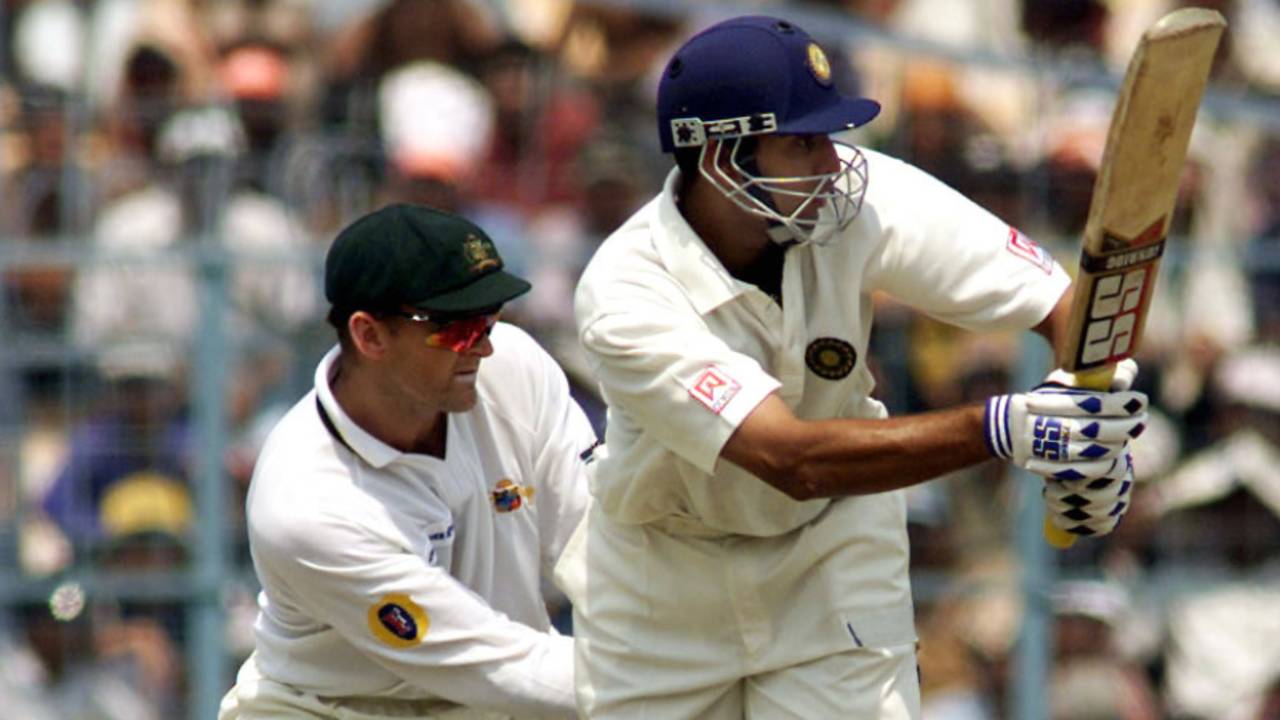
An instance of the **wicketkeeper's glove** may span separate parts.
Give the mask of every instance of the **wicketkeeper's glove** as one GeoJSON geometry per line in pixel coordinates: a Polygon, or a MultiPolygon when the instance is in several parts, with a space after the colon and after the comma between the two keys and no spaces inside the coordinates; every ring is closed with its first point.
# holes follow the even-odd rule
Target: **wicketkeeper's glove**
{"type": "Polygon", "coordinates": [[[1112,470],[1112,460],[1123,455],[1128,441],[1139,436],[1146,427],[1148,398],[1145,394],[1133,391],[1105,392],[1076,389],[1046,383],[1029,392],[995,396],[987,401],[984,420],[984,433],[988,448],[992,454],[1043,477],[1064,480],[1099,479],[1112,470]]]}
{"type": "Polygon", "coordinates": [[[1063,531],[1082,536],[1099,536],[1112,532],[1131,504],[1130,497],[1133,484],[1133,466],[1130,454],[1127,450],[1112,461],[1113,465],[1102,477],[1090,480],[1047,480],[1043,492],[1051,522],[1063,531]]]}

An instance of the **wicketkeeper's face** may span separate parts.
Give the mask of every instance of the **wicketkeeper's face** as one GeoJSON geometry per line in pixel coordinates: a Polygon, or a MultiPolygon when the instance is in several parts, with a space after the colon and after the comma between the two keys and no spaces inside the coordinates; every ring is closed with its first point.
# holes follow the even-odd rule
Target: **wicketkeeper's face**
{"type": "Polygon", "coordinates": [[[394,357],[386,368],[402,398],[426,407],[451,412],[464,412],[471,409],[476,401],[477,372],[482,359],[494,353],[489,333],[498,319],[494,313],[443,323],[393,317],[386,320],[393,325],[392,352],[394,357]]]}

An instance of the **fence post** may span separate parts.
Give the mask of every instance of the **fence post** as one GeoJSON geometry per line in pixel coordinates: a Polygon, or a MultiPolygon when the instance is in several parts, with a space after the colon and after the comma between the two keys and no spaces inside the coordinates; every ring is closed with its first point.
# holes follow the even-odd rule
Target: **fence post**
{"type": "MultiPolygon", "coordinates": [[[[1013,516],[1013,535],[1021,570],[1021,590],[1023,601],[1023,616],[1012,660],[1013,677],[1008,689],[1007,704],[1011,717],[1017,720],[1047,720],[1049,715],[1047,698],[1053,652],[1051,592],[1057,569],[1054,552],[1043,538],[1044,504],[1041,498],[1042,478],[1024,471],[1016,471],[1017,512],[1013,516]]],[[[1014,376],[1015,390],[1028,389],[1041,382],[1050,365],[1048,346],[1040,337],[1027,334],[1023,339],[1019,362],[1014,376]]]]}
{"type": "Polygon", "coordinates": [[[193,535],[192,572],[193,584],[188,607],[186,656],[188,661],[188,716],[196,720],[214,720],[223,690],[226,659],[224,628],[226,619],[221,594],[227,577],[227,483],[222,454],[228,443],[225,406],[227,370],[232,361],[225,324],[225,312],[229,304],[228,272],[230,263],[227,249],[218,232],[201,232],[195,251],[200,290],[199,319],[194,347],[193,421],[196,453],[193,489],[196,521],[193,535]]]}

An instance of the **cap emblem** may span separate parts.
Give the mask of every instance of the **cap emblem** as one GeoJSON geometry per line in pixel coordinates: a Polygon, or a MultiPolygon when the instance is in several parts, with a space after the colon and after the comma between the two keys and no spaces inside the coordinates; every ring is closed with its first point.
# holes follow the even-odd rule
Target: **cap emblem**
{"type": "Polygon", "coordinates": [[[476,274],[501,267],[501,263],[491,242],[469,233],[463,245],[463,253],[471,265],[471,273],[476,274]]]}
{"type": "Polygon", "coordinates": [[[807,48],[807,61],[810,72],[819,83],[824,86],[829,86],[831,83],[831,67],[828,59],[824,51],[815,43],[810,42],[807,48]]]}

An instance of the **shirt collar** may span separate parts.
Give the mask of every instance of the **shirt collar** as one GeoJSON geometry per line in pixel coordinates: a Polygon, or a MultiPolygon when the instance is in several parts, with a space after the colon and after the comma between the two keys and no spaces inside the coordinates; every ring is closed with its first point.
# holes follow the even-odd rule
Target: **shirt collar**
{"type": "Polygon", "coordinates": [[[723,265],[691,227],[676,205],[676,191],[679,185],[680,171],[675,167],[667,177],[657,205],[657,227],[653,234],[656,252],[671,274],[685,289],[696,310],[703,315],[747,292],[750,286],[732,277],[723,265]]]}
{"type": "Polygon", "coordinates": [[[324,357],[317,367],[314,380],[316,393],[321,405],[344,443],[372,467],[380,469],[401,457],[403,453],[381,441],[367,432],[354,422],[345,412],[334,397],[329,383],[334,364],[340,353],[340,346],[334,346],[324,357]]]}

